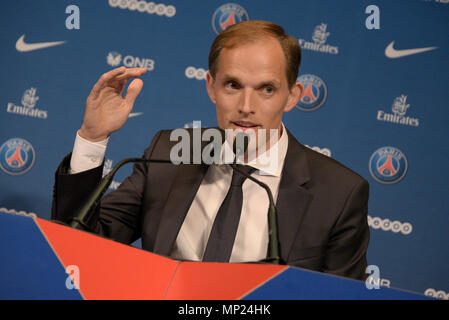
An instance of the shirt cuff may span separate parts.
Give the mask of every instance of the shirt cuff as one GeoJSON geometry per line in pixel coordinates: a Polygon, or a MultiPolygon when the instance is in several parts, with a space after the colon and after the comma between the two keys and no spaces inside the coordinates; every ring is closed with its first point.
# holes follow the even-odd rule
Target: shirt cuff
{"type": "Polygon", "coordinates": [[[77,132],[73,150],[70,163],[69,174],[73,174],[89,170],[97,167],[101,165],[103,161],[106,150],[107,145],[109,138],[102,141],[96,142],[91,142],[81,137],[77,132]]]}

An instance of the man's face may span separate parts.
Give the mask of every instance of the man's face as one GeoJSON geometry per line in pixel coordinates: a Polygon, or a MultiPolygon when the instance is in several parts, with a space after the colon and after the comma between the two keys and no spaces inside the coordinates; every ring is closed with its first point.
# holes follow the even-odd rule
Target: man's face
{"type": "Polygon", "coordinates": [[[262,40],[229,49],[223,48],[219,56],[215,80],[208,72],[207,77],[207,89],[211,100],[216,106],[217,118],[219,127],[223,129],[240,129],[245,131],[251,128],[255,130],[266,129],[268,134],[270,129],[279,129],[280,136],[282,114],[291,110],[297,103],[303,91],[302,85],[297,83],[289,89],[286,73],[286,60],[282,48],[276,39],[268,37],[262,40]]]}

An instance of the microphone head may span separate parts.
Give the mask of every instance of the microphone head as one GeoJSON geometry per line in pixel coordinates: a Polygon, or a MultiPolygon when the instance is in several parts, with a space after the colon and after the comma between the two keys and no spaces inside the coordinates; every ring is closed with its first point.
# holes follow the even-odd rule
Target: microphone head
{"type": "Polygon", "coordinates": [[[238,132],[235,137],[233,145],[233,151],[237,159],[238,155],[242,155],[247,151],[250,140],[250,136],[247,134],[243,132],[238,132]]]}

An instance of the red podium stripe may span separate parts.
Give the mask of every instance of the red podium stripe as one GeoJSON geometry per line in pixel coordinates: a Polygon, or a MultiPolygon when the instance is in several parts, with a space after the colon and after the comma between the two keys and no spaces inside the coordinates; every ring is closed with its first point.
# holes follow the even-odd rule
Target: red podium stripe
{"type": "Polygon", "coordinates": [[[183,262],[179,266],[166,295],[164,299],[173,300],[233,300],[242,298],[246,295],[288,268],[287,266],[249,264],[229,263],[211,263],[189,262],[183,262]]]}
{"type": "Polygon", "coordinates": [[[80,291],[85,299],[134,299],[162,299],[167,291],[167,287],[171,280],[179,262],[163,257],[129,246],[53,223],[42,219],[34,219],[65,268],[70,265],[78,265],[80,276],[80,291]]]}

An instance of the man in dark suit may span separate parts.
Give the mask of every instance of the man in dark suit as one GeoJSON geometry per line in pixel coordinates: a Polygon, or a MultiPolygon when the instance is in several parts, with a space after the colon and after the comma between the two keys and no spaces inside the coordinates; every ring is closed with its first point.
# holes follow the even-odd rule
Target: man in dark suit
{"type": "MultiPolygon", "coordinates": [[[[230,27],[217,36],[211,48],[207,78],[207,90],[212,102],[216,105],[218,125],[221,129],[237,129],[242,131],[270,129],[277,131],[276,141],[265,140],[266,148],[277,152],[276,166],[268,173],[256,165],[251,175],[267,184],[272,192],[276,201],[281,257],[286,264],[357,279],[365,279],[366,255],[369,239],[367,212],[369,189],[367,181],[336,161],[313,151],[300,144],[282,124],[283,113],[291,110],[301,97],[304,88],[296,81],[300,60],[300,49],[296,40],[286,35],[281,27],[267,22],[247,21],[230,27]]],[[[131,243],[142,236],[142,249],[177,259],[238,262],[262,260],[266,257],[268,242],[267,212],[268,201],[264,190],[251,181],[242,179],[237,187],[238,174],[228,165],[192,165],[165,163],[135,164],[132,175],[125,180],[117,190],[105,196],[88,223],[95,232],[124,243],[131,243]],[[225,259],[215,258],[211,242],[217,241],[216,230],[231,192],[238,189],[241,196],[236,225],[231,237],[231,246],[225,259]]],[[[83,125],[78,132],[73,153],[67,156],[57,170],[52,217],[67,223],[101,178],[104,153],[109,135],[123,126],[143,85],[142,79],[134,79],[129,86],[125,97],[120,96],[127,80],[144,75],[145,69],[128,69],[121,67],[104,74],[95,85],[87,100],[83,125]]],[[[170,141],[171,130],[158,131],[143,156],[148,159],[168,159],[175,142],[170,141]]],[[[247,153],[243,161],[249,163],[247,153]]],[[[218,239],[229,236],[221,234],[218,239]]]]}

